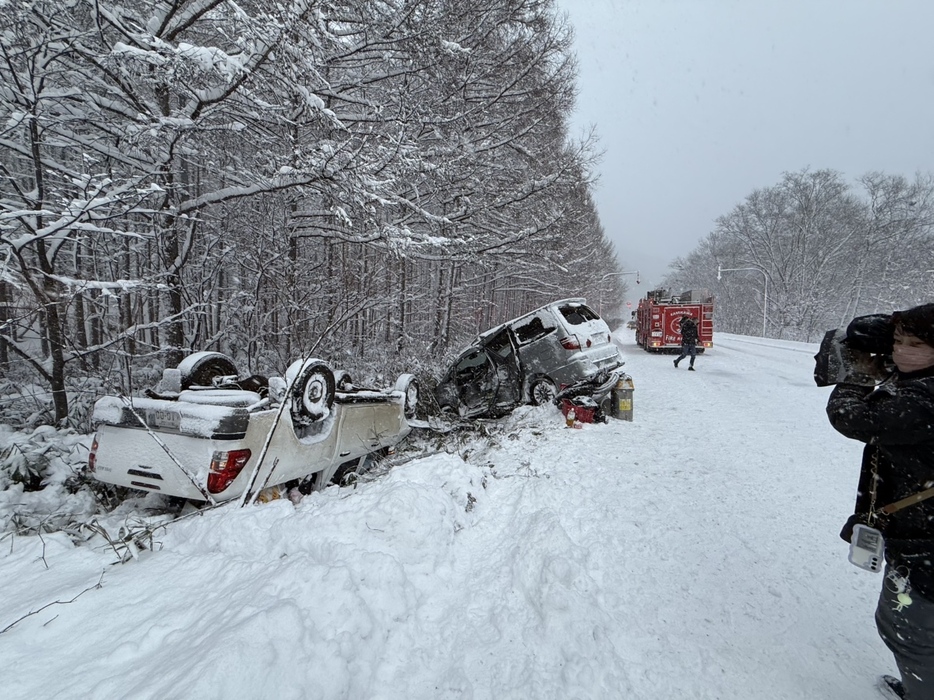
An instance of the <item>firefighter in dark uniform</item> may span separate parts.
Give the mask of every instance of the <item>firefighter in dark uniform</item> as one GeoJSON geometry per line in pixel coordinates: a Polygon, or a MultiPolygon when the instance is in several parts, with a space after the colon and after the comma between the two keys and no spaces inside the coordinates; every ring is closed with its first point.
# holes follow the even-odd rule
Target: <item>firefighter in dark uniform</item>
{"type": "Polygon", "coordinates": [[[681,316],[680,323],[680,330],[682,341],[682,347],[681,354],[678,358],[674,360],[674,367],[677,368],[680,361],[690,355],[689,371],[694,371],[694,365],[697,353],[696,348],[698,340],[698,329],[696,320],[690,315],[681,316]]]}

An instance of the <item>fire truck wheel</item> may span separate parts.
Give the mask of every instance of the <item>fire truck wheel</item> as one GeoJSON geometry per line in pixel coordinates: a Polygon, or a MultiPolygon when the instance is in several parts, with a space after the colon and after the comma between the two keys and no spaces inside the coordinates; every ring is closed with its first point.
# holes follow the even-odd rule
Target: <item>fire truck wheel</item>
{"type": "Polygon", "coordinates": [[[530,387],[530,399],[532,404],[537,406],[544,405],[552,401],[557,394],[557,389],[554,383],[548,377],[539,377],[533,381],[530,387]]]}

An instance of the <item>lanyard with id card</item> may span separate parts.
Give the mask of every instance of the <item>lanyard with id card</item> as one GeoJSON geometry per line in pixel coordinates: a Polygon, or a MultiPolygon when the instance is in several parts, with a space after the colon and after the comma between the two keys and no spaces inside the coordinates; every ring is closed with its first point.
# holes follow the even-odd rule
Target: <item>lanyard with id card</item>
{"type": "Polygon", "coordinates": [[[878,448],[873,455],[871,463],[872,467],[872,485],[870,497],[870,508],[867,520],[869,524],[856,524],[853,529],[848,558],[851,563],[858,567],[871,572],[877,572],[881,570],[884,559],[884,538],[881,531],[871,526],[877,516],[889,516],[902,509],[914,505],[934,496],[934,488],[929,488],[890,504],[876,511],[875,503],[878,479],[878,463],[879,453],[878,448]]]}
{"type": "Polygon", "coordinates": [[[875,528],[862,524],[856,524],[853,529],[848,558],[851,563],[862,569],[873,572],[878,572],[882,569],[884,549],[884,539],[882,533],[875,528]]]}

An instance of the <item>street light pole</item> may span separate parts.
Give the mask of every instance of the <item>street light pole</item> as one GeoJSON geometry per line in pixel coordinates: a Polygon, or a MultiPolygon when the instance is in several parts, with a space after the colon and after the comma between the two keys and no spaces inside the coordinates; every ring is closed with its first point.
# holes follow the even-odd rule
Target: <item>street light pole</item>
{"type": "Polygon", "coordinates": [[[639,271],[628,271],[626,272],[618,272],[608,273],[603,276],[600,281],[600,293],[598,309],[598,313],[602,316],[603,281],[613,276],[622,276],[636,274],[636,284],[640,283],[639,275],[640,275],[639,271]]]}
{"type": "Polygon", "coordinates": [[[764,278],[763,318],[762,337],[766,336],[768,308],[768,276],[764,269],[757,267],[735,268],[722,268],[718,263],[718,268],[717,281],[721,280],[721,273],[733,271],[756,271],[762,273],[764,278]]]}

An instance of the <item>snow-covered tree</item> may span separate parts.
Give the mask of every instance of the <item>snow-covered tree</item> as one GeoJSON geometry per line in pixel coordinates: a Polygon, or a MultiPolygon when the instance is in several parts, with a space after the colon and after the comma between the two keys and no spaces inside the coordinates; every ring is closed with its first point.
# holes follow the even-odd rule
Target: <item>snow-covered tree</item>
{"type": "Polygon", "coordinates": [[[615,267],[587,191],[590,144],[569,144],[565,124],[573,99],[574,64],[569,50],[571,36],[550,0],[405,0],[362,4],[351,0],[176,0],[172,1],[36,0],[27,4],[6,3],[0,17],[0,170],[0,253],[4,261],[0,278],[0,362],[29,366],[50,385],[59,422],[68,415],[66,368],[78,364],[110,373],[125,367],[123,390],[132,390],[132,370],[143,362],[175,364],[190,349],[215,348],[230,352],[261,370],[316,347],[323,355],[345,352],[383,358],[446,348],[461,337],[543,300],[589,288],[615,267]]]}
{"type": "Polygon", "coordinates": [[[770,336],[814,341],[824,330],[846,323],[853,316],[911,306],[930,298],[925,273],[934,267],[934,183],[930,176],[918,176],[911,183],[903,177],[871,172],[857,180],[858,188],[846,183],[841,174],[832,170],[786,172],[779,184],[753,191],[744,201],[718,220],[716,228],[687,259],[679,260],[671,279],[713,289],[718,296],[718,327],[735,332],[755,333],[764,311],[766,278],[768,283],[767,331],[770,336]],[[732,272],[715,280],[716,268],[752,268],[750,272],[732,272]]]}

